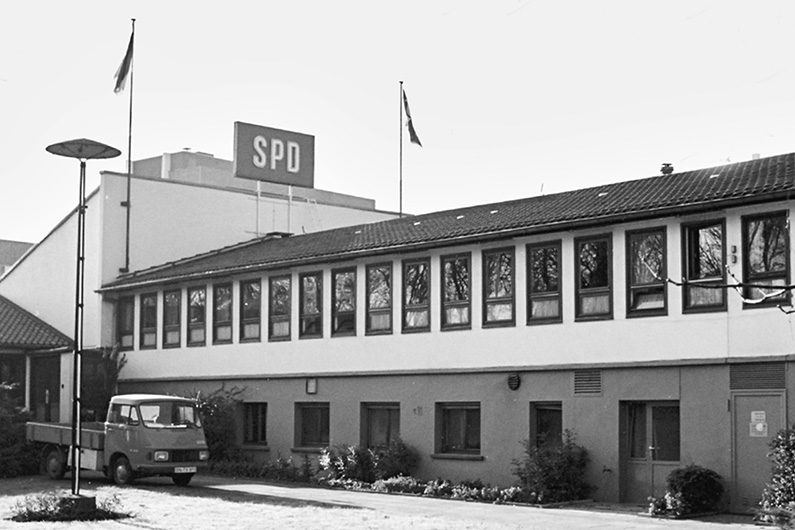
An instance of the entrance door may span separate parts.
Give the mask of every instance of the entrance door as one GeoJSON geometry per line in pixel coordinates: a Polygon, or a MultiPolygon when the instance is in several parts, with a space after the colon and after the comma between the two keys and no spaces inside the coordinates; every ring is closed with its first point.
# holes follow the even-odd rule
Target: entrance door
{"type": "Polygon", "coordinates": [[[738,393],[732,395],[733,445],[733,467],[732,512],[743,513],[756,509],[765,486],[770,477],[771,463],[767,457],[771,440],[781,428],[785,428],[785,397],[783,391],[768,391],[770,392],[738,393]]]}
{"type": "Polygon", "coordinates": [[[638,503],[646,503],[649,496],[661,497],[665,493],[667,475],[680,464],[680,412],[678,402],[630,402],[622,404],[623,427],[622,432],[622,447],[623,487],[622,498],[625,502],[638,503]]]}
{"type": "Polygon", "coordinates": [[[31,358],[31,410],[36,421],[55,422],[60,421],[60,356],[42,356],[31,358]]]}

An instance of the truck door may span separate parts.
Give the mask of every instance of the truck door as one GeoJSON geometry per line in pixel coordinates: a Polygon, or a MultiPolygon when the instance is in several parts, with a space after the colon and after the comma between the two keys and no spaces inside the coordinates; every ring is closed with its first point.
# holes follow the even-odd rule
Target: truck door
{"type": "Polygon", "coordinates": [[[109,412],[106,424],[105,456],[106,464],[110,463],[109,459],[115,454],[125,454],[134,467],[139,459],[138,429],[140,425],[140,420],[137,408],[133,405],[113,404],[109,412]]]}

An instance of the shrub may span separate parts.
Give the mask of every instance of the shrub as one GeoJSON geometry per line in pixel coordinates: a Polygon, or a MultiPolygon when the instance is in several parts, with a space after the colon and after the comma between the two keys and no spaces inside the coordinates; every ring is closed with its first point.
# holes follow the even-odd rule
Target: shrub
{"type": "Polygon", "coordinates": [[[771,441],[768,458],[772,460],[772,470],[771,477],[762,494],[761,505],[761,515],[770,517],[777,524],[783,528],[795,528],[795,425],[787,429],[781,429],[771,441]]]}
{"type": "Polygon", "coordinates": [[[7,384],[0,382],[0,478],[10,478],[23,475],[29,475],[38,473],[40,461],[40,455],[33,444],[28,444],[26,440],[25,423],[30,419],[29,414],[22,411],[22,407],[10,397],[16,385],[7,384]]]}
{"type": "Polygon", "coordinates": [[[392,441],[384,450],[375,452],[375,471],[377,479],[386,479],[402,475],[406,476],[410,476],[416,468],[419,462],[419,456],[416,450],[406,444],[402,440],[398,439],[392,441]]]}
{"type": "Polygon", "coordinates": [[[372,489],[377,492],[386,493],[397,492],[401,493],[418,494],[423,493],[426,488],[426,484],[410,476],[404,476],[401,475],[378,480],[373,484],[372,489]]]}
{"type": "Polygon", "coordinates": [[[53,521],[92,521],[121,519],[130,517],[129,513],[119,511],[121,505],[117,496],[113,495],[103,500],[97,499],[96,508],[88,511],[78,510],[70,498],[70,494],[64,490],[59,492],[49,492],[26,496],[23,501],[17,501],[13,508],[14,515],[9,519],[16,522],[53,521]]]}
{"type": "Polygon", "coordinates": [[[563,439],[560,445],[543,444],[539,446],[529,440],[522,442],[524,449],[524,458],[513,460],[513,474],[518,477],[520,485],[526,492],[525,501],[541,504],[586,499],[594,488],[585,481],[585,473],[589,458],[586,449],[574,443],[575,434],[566,429],[563,433],[563,439]]]}
{"type": "Polygon", "coordinates": [[[675,469],[667,476],[667,488],[664,498],[650,498],[650,514],[665,514],[679,517],[696,513],[703,513],[719,510],[724,491],[720,476],[715,471],[693,464],[682,468],[675,469]]]}
{"type": "Polygon", "coordinates": [[[321,452],[319,463],[321,470],[328,472],[328,479],[348,479],[363,482],[371,483],[375,481],[375,454],[369,449],[358,446],[339,445],[332,448],[326,447],[321,452]]]}
{"type": "Polygon", "coordinates": [[[228,390],[223,386],[217,390],[204,396],[199,392],[195,392],[191,398],[197,401],[210,454],[211,461],[230,460],[242,460],[242,452],[237,445],[236,434],[237,430],[236,423],[237,408],[240,402],[238,396],[245,390],[234,387],[228,390]]]}

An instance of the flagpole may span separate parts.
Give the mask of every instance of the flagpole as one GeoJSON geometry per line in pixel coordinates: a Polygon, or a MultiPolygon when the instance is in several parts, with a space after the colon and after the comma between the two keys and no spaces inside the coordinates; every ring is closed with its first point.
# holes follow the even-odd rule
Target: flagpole
{"type": "MultiPolygon", "coordinates": [[[[129,98],[128,138],[127,178],[126,200],[124,204],[126,207],[126,222],[125,265],[121,272],[129,272],[130,260],[130,238],[131,204],[131,183],[132,163],[131,159],[132,139],[133,98],[134,70],[133,66],[134,60],[134,52],[130,62],[129,70],[130,83],[129,98]]],[[[132,18],[132,42],[134,47],[135,18],[132,18]]]]}
{"type": "Polygon", "coordinates": [[[400,146],[399,169],[399,217],[402,218],[403,206],[403,199],[402,195],[403,189],[403,132],[402,134],[403,126],[403,82],[401,79],[400,84],[400,93],[399,97],[400,117],[399,125],[400,135],[400,140],[399,144],[400,146]]]}

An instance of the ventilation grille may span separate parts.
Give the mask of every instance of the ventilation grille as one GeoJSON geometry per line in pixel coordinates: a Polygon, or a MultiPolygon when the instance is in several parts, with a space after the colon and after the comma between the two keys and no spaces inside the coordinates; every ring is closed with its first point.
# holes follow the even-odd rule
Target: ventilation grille
{"type": "Polygon", "coordinates": [[[730,390],[757,389],[781,389],[785,388],[785,363],[749,363],[747,364],[734,364],[730,365],[730,390]]]}
{"type": "Polygon", "coordinates": [[[601,370],[595,369],[591,369],[587,370],[574,370],[574,395],[600,395],[602,391],[602,385],[601,370]]]}

